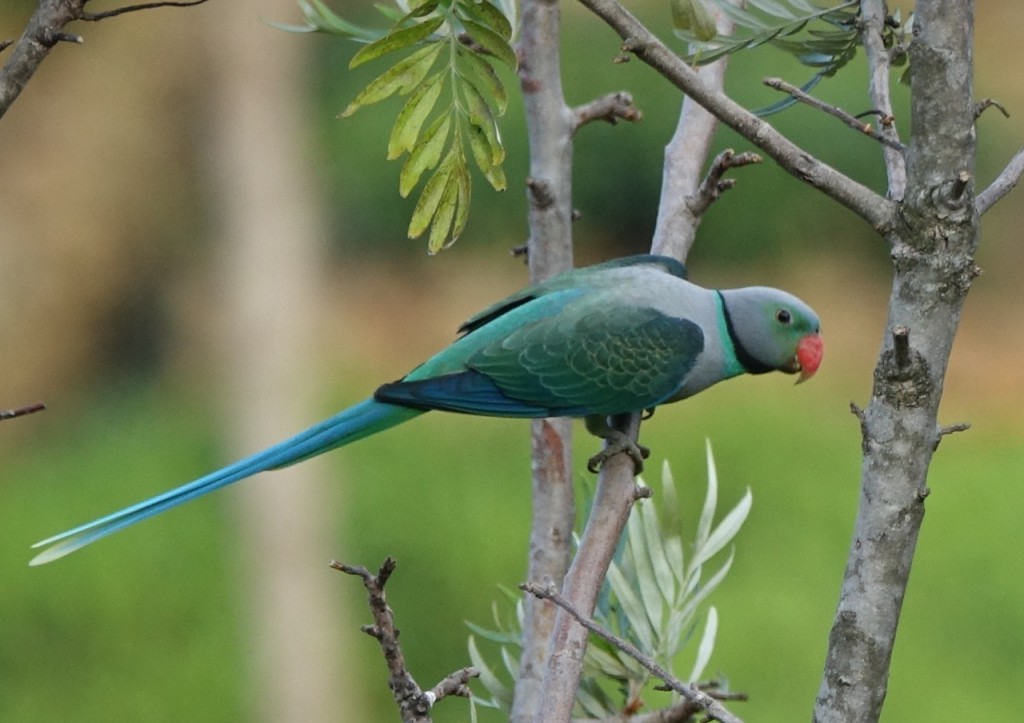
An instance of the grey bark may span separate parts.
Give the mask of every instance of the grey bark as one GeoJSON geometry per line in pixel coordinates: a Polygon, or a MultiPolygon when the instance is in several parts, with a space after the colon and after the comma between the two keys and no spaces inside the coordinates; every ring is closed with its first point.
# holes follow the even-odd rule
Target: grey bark
{"type": "MultiPolygon", "coordinates": [[[[563,97],[560,64],[560,9],[557,0],[522,0],[521,38],[518,49],[520,82],[523,94],[530,149],[530,166],[527,192],[529,229],[528,256],[531,282],[537,282],[572,267],[572,136],[575,120],[563,97]]],[[[571,462],[572,427],[569,419],[542,419],[531,423],[531,445],[532,515],[527,576],[529,580],[550,581],[559,586],[568,568],[575,515],[571,462]]],[[[544,721],[546,703],[544,693],[545,665],[556,609],[552,603],[526,595],[519,675],[510,719],[517,723],[544,721]]]]}

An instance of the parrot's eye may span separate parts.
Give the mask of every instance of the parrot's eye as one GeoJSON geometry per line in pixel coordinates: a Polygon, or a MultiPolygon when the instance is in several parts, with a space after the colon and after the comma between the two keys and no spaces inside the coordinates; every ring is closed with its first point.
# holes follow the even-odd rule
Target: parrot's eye
{"type": "Polygon", "coordinates": [[[782,308],[777,310],[775,316],[777,320],[782,324],[787,325],[791,322],[792,318],[791,313],[786,309],[782,308]]]}

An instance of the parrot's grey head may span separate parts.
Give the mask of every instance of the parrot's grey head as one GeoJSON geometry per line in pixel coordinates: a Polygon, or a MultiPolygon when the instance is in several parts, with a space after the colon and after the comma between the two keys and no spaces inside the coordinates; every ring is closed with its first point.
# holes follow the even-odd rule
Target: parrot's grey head
{"type": "Polygon", "coordinates": [[[817,371],[823,352],[819,318],[808,305],[792,295],[776,289],[764,287],[749,287],[721,292],[724,304],[726,325],[739,361],[747,371],[754,374],[775,371],[800,374],[799,383],[809,378],[817,371]]]}

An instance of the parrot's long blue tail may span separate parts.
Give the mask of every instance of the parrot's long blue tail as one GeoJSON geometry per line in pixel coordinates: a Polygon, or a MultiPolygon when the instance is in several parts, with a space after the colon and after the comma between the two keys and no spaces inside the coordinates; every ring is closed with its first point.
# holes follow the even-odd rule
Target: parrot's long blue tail
{"type": "Polygon", "coordinates": [[[287,466],[400,424],[424,412],[368,399],[342,411],[336,415],[288,439],[191,482],[114,513],[39,542],[32,547],[47,547],[30,561],[30,565],[37,566],[56,560],[119,530],[225,486],[263,471],[287,466]]]}

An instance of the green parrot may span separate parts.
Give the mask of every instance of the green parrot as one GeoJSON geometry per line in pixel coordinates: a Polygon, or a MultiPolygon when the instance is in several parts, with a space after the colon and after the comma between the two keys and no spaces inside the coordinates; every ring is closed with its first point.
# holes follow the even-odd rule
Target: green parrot
{"type": "Polygon", "coordinates": [[[259,472],[288,466],[405,422],[432,409],[496,417],[538,418],[564,416],[585,418],[588,430],[608,441],[605,449],[589,462],[592,471],[613,454],[626,450],[639,465],[646,452],[608,424],[608,417],[647,410],[694,395],[720,381],[745,373],[758,374],[774,371],[800,374],[798,382],[811,377],[819,366],[823,351],[818,318],[809,306],[786,292],[762,286],[713,291],[688,282],[683,264],[665,256],[639,255],[572,270],[513,294],[464,322],[457,340],[399,380],[379,386],[373,396],[284,441],[177,488],[37,543],[34,547],[46,547],[29,564],[49,563],[123,528],[259,472]]]}

